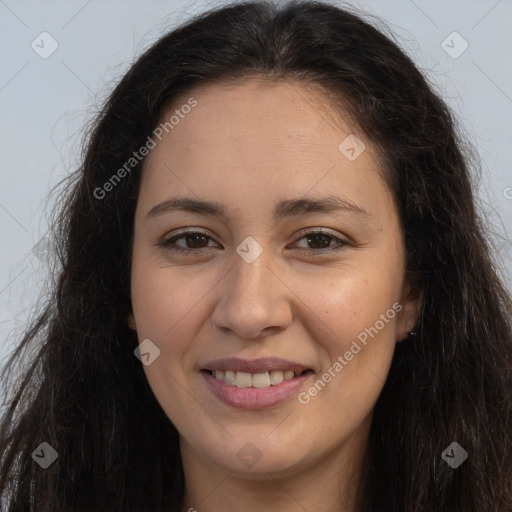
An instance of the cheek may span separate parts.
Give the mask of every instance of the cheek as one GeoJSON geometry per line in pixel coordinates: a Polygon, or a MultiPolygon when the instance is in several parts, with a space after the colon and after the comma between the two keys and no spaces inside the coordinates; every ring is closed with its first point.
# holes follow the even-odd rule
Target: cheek
{"type": "Polygon", "coordinates": [[[316,289],[303,281],[299,292],[306,306],[304,310],[310,309],[308,330],[317,342],[325,363],[321,374],[316,377],[323,382],[315,381],[302,397],[302,403],[308,402],[314,415],[325,415],[325,407],[345,413],[343,421],[337,414],[332,415],[332,422],[346,422],[345,428],[350,430],[370,412],[381,391],[387,376],[395,348],[397,319],[401,306],[397,301],[400,296],[400,277],[397,270],[374,264],[375,270],[368,268],[345,268],[339,273],[330,275],[329,283],[320,280],[316,289]]]}
{"type": "Polygon", "coordinates": [[[325,418],[325,425],[336,431],[353,431],[372,410],[386,380],[396,344],[396,323],[401,306],[397,301],[399,294],[399,280],[386,278],[383,271],[380,276],[346,275],[328,286],[319,285],[317,294],[305,285],[301,292],[304,303],[312,310],[309,314],[311,321],[308,328],[327,357],[322,371],[298,399],[309,409],[311,418],[325,418]]]}
{"type": "Polygon", "coordinates": [[[348,270],[337,273],[331,273],[323,278],[297,280],[296,294],[310,311],[309,316],[311,320],[309,328],[316,331],[315,339],[322,340],[332,359],[349,349],[353,340],[359,339],[363,341],[369,330],[375,335],[370,338],[394,342],[396,327],[396,310],[393,306],[400,294],[400,280],[398,274],[394,274],[387,269],[375,272],[368,269],[356,270],[348,270]],[[376,326],[378,337],[372,328],[376,326]]]}
{"type": "MultiPolygon", "coordinates": [[[[200,338],[198,333],[208,320],[211,303],[209,296],[219,284],[220,275],[204,268],[204,272],[193,266],[177,269],[169,264],[165,266],[149,258],[139,257],[132,266],[132,305],[137,327],[137,334],[140,341],[147,338],[153,341],[161,351],[161,357],[157,361],[162,364],[180,380],[183,372],[192,369],[197,359],[193,354],[201,351],[201,347],[196,340],[200,338]]],[[[150,375],[153,370],[152,366],[145,367],[150,375]]]]}
{"type": "Polygon", "coordinates": [[[193,351],[198,349],[192,342],[197,337],[197,333],[205,317],[205,302],[201,300],[207,291],[204,287],[204,281],[201,277],[176,271],[172,268],[159,266],[150,260],[139,259],[133,266],[132,275],[132,302],[139,342],[149,338],[160,350],[159,356],[149,365],[144,365],[143,369],[149,384],[157,400],[176,427],[187,431],[193,430],[194,426],[188,423],[187,415],[183,415],[183,409],[194,412],[190,416],[200,417],[203,410],[199,407],[194,409],[195,400],[190,400],[191,394],[196,396],[187,379],[187,373],[192,369],[197,358],[193,351]],[[190,390],[186,393],[182,393],[185,388],[190,390]]]}

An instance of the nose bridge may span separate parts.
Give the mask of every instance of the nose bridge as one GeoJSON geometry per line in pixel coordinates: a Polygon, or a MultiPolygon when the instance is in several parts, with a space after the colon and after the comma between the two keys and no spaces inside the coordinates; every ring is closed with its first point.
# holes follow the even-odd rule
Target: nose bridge
{"type": "MultiPolygon", "coordinates": [[[[229,329],[236,332],[240,337],[249,338],[257,337],[260,332],[269,327],[285,327],[291,318],[290,308],[285,304],[284,287],[278,278],[270,269],[272,265],[270,251],[264,249],[254,260],[246,259],[238,254],[234,257],[232,269],[226,277],[220,300],[213,313],[214,325],[218,328],[229,329]]],[[[240,244],[240,248],[245,248],[244,244],[240,244]]]]}
{"type": "Polygon", "coordinates": [[[254,294],[258,294],[264,290],[266,285],[273,275],[268,268],[272,266],[272,259],[269,237],[257,236],[258,241],[252,236],[248,236],[242,240],[236,248],[236,254],[233,255],[233,271],[231,274],[232,286],[234,291],[246,298],[248,292],[254,294]]]}
{"type": "MultiPolygon", "coordinates": [[[[246,307],[248,303],[252,304],[253,308],[262,308],[272,300],[271,296],[271,291],[273,287],[270,281],[273,276],[269,269],[270,262],[268,256],[268,251],[264,251],[252,261],[244,259],[244,257],[237,254],[233,263],[233,270],[229,278],[228,291],[230,300],[235,302],[234,306],[242,307],[246,307]]],[[[241,248],[243,249],[242,243],[241,248]]]]}

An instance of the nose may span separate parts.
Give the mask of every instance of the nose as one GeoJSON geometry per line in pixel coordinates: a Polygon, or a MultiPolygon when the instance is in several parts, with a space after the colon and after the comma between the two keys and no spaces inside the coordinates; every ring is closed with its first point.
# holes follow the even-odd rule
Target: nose
{"type": "Polygon", "coordinates": [[[292,301],[293,293],[285,281],[271,265],[270,258],[263,252],[253,263],[248,263],[236,254],[232,270],[222,279],[222,286],[219,291],[220,299],[212,313],[212,319],[214,326],[226,333],[231,332],[239,338],[252,340],[276,333],[287,328],[293,320],[292,301]]]}

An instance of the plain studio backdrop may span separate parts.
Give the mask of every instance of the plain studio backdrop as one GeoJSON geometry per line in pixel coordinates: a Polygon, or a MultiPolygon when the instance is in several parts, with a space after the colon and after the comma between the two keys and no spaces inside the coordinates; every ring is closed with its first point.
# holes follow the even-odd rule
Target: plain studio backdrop
{"type": "MultiPolygon", "coordinates": [[[[0,161],[0,369],[4,365],[7,355],[19,341],[24,328],[34,310],[38,296],[45,291],[47,215],[53,205],[46,200],[50,189],[77,166],[83,128],[136,57],[162,34],[197,13],[222,4],[203,1],[189,2],[174,0],[148,2],[91,0],[46,2],[15,0],[0,0],[0,40],[1,44],[0,97],[2,157],[0,161]]],[[[399,42],[454,110],[467,135],[479,152],[482,165],[482,177],[478,191],[480,206],[492,226],[494,247],[502,266],[507,286],[511,289],[512,249],[512,106],[512,0],[431,0],[365,0],[349,4],[382,19],[398,37],[399,42]]]]}

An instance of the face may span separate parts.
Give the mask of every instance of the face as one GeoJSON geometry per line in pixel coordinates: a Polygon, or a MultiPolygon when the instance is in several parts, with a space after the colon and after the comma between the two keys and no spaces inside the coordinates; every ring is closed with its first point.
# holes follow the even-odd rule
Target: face
{"type": "Polygon", "coordinates": [[[286,475],[305,470],[332,456],[360,452],[367,439],[373,408],[386,379],[396,343],[414,327],[419,302],[405,280],[403,236],[392,195],[379,173],[377,158],[363,134],[338,117],[336,123],[318,93],[296,84],[282,82],[270,84],[249,80],[237,84],[208,86],[182,97],[164,117],[166,121],[177,108],[180,120],[164,133],[146,159],[136,210],[131,282],[133,313],[129,320],[147,354],[144,372],[159,403],[180,434],[184,464],[191,461],[258,480],[268,473],[286,475]],[[191,96],[198,102],[192,109],[181,108],[191,96]]]}

